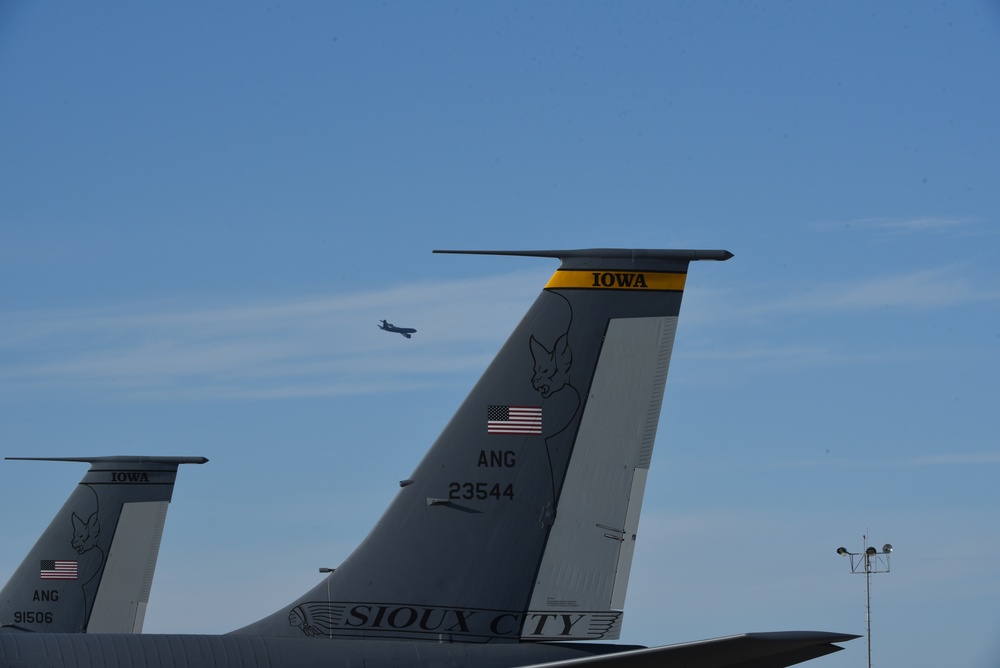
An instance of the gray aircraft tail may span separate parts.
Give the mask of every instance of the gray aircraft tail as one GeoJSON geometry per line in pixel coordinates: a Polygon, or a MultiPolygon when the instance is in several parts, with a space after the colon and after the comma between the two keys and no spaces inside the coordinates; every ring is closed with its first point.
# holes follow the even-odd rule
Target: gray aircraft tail
{"type": "Polygon", "coordinates": [[[727,251],[595,249],[562,251],[471,252],[557,258],[562,263],[496,357],[365,540],[325,581],[285,608],[234,633],[290,636],[397,638],[473,642],[614,639],[618,637],[647,471],[649,467],[687,270],[691,261],[729,259],[727,251]]]}
{"type": "Polygon", "coordinates": [[[51,458],[10,458],[6,459],[87,462],[91,467],[0,593],[0,631],[20,631],[66,633],[98,632],[137,633],[141,631],[167,510],[179,464],[202,464],[209,460],[201,457],[111,457],[51,458]]]}

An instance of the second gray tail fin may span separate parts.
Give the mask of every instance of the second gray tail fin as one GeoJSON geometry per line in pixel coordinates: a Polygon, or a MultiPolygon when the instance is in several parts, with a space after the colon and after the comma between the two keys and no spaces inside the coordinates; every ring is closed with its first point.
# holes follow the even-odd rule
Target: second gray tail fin
{"type": "Polygon", "coordinates": [[[593,249],[587,250],[476,253],[557,257],[562,263],[547,285],[376,525],[356,551],[321,584],[279,612],[236,632],[286,636],[400,638],[472,642],[618,638],[640,509],[689,262],[730,258],[727,251],[593,249]]]}
{"type": "Polygon", "coordinates": [[[202,464],[208,460],[201,457],[139,457],[120,456],[81,458],[6,458],[30,460],[87,462],[91,467],[0,593],[0,631],[137,633],[141,631],[166,515],[179,464],[202,464]]]}

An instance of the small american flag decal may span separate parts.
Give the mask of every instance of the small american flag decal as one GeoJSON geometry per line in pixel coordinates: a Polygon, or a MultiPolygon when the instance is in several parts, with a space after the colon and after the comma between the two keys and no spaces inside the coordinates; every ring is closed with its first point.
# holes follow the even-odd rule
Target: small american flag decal
{"type": "Polygon", "coordinates": [[[520,406],[488,405],[487,432],[493,434],[542,434],[542,408],[538,406],[520,406]]]}
{"type": "Polygon", "coordinates": [[[78,571],[77,566],[77,561],[73,560],[40,560],[40,579],[45,580],[76,580],[78,571]]]}

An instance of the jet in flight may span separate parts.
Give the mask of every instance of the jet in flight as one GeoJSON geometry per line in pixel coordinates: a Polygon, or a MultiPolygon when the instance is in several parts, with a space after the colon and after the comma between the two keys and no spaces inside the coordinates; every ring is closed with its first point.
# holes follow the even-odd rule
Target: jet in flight
{"type": "Polygon", "coordinates": [[[414,332],[415,334],[417,330],[413,328],[398,327],[390,323],[388,323],[384,318],[378,326],[380,330],[402,334],[401,335],[406,338],[409,339],[414,332]]]}
{"type": "MultiPolygon", "coordinates": [[[[619,639],[632,559],[639,534],[639,516],[689,264],[700,260],[726,261],[733,255],[721,250],[588,249],[541,251],[441,251],[559,259],[561,265],[411,474],[365,540],[318,585],[264,618],[224,635],[0,633],[0,666],[223,666],[524,668],[651,668],[660,666],[778,668],[836,652],[849,634],[803,631],[746,634],[650,648],[601,642],[619,639]]],[[[58,608],[41,601],[33,608],[43,614],[58,608]]]]}
{"type": "Polygon", "coordinates": [[[90,463],[89,469],[0,593],[0,632],[62,633],[141,633],[167,511],[179,465],[206,463],[204,457],[141,457],[120,456],[64,458],[11,457],[7,460],[62,461],[90,463]]]}

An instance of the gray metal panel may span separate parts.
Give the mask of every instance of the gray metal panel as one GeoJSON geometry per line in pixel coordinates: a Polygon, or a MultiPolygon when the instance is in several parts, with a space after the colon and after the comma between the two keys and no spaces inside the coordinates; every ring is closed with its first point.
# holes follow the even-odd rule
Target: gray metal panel
{"type": "Polygon", "coordinates": [[[125,503],[118,524],[109,552],[100,587],[95,600],[88,627],[89,633],[141,633],[146,604],[148,600],[168,506],[166,501],[125,503]]]}
{"type": "Polygon", "coordinates": [[[643,496],[649,468],[640,468],[633,470],[633,481],[629,498],[622,543],[616,570],[614,588],[610,605],[612,609],[620,610],[624,608],[625,599],[629,578],[632,560],[634,553],[643,496]]]}
{"type": "MultiPolygon", "coordinates": [[[[646,475],[635,475],[649,465],[677,320],[676,316],[614,319],[609,324],[559,502],[555,522],[547,543],[528,610],[534,614],[542,611],[590,613],[615,609],[623,603],[646,475]]],[[[617,637],[617,627],[605,635],[604,639],[617,637]]]]}

